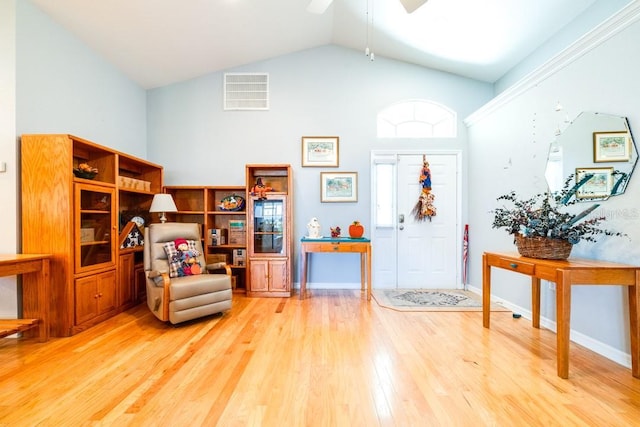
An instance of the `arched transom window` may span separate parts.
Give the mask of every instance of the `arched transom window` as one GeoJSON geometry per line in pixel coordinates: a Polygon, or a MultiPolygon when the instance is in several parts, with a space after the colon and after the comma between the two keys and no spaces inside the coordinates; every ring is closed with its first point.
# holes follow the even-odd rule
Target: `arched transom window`
{"type": "Polygon", "coordinates": [[[438,103],[426,100],[408,100],[393,104],[381,111],[377,117],[377,136],[381,138],[399,137],[404,138],[422,138],[455,137],[457,130],[456,112],[438,103]]]}

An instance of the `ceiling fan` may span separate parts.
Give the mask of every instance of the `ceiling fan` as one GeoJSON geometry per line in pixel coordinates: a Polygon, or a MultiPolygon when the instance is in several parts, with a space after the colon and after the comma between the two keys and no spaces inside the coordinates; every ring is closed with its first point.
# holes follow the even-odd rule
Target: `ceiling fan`
{"type": "MultiPolygon", "coordinates": [[[[330,5],[333,0],[311,0],[307,8],[307,11],[317,14],[323,14],[330,5]]],[[[399,0],[407,12],[407,13],[411,13],[427,2],[429,0],[399,0]]]]}

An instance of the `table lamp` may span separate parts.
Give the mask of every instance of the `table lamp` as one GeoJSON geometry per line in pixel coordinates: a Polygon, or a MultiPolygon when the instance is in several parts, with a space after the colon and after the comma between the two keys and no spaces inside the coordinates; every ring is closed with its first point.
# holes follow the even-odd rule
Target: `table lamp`
{"type": "Polygon", "coordinates": [[[149,211],[151,213],[159,212],[160,214],[159,220],[160,218],[161,223],[165,223],[167,220],[165,213],[168,212],[177,212],[178,210],[171,195],[169,194],[155,194],[152,201],[149,211]]]}

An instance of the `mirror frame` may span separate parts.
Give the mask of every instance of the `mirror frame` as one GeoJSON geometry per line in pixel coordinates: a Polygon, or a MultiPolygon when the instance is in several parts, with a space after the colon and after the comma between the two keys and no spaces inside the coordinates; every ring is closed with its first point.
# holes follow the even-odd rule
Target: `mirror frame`
{"type": "Polygon", "coordinates": [[[550,145],[545,172],[545,177],[550,192],[554,193],[560,190],[568,178],[573,175],[576,200],[580,202],[589,201],[603,201],[612,196],[624,194],[638,161],[638,150],[627,117],[595,112],[581,112],[567,127],[563,132],[558,132],[556,138],[550,145]]]}

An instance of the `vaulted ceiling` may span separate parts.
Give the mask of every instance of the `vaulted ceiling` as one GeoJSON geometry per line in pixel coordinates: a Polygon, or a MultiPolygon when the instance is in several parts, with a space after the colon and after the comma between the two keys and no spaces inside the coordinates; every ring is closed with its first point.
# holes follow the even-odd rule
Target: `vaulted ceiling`
{"type": "Polygon", "coordinates": [[[366,46],[377,58],[386,57],[437,69],[488,82],[496,81],[554,34],[591,6],[596,0],[430,0],[409,15],[398,0],[334,0],[323,14],[307,12],[307,0],[32,0],[34,4],[121,70],[130,78],[145,88],[158,87],[213,72],[327,44],[333,44],[361,51],[364,58],[366,46]]]}

